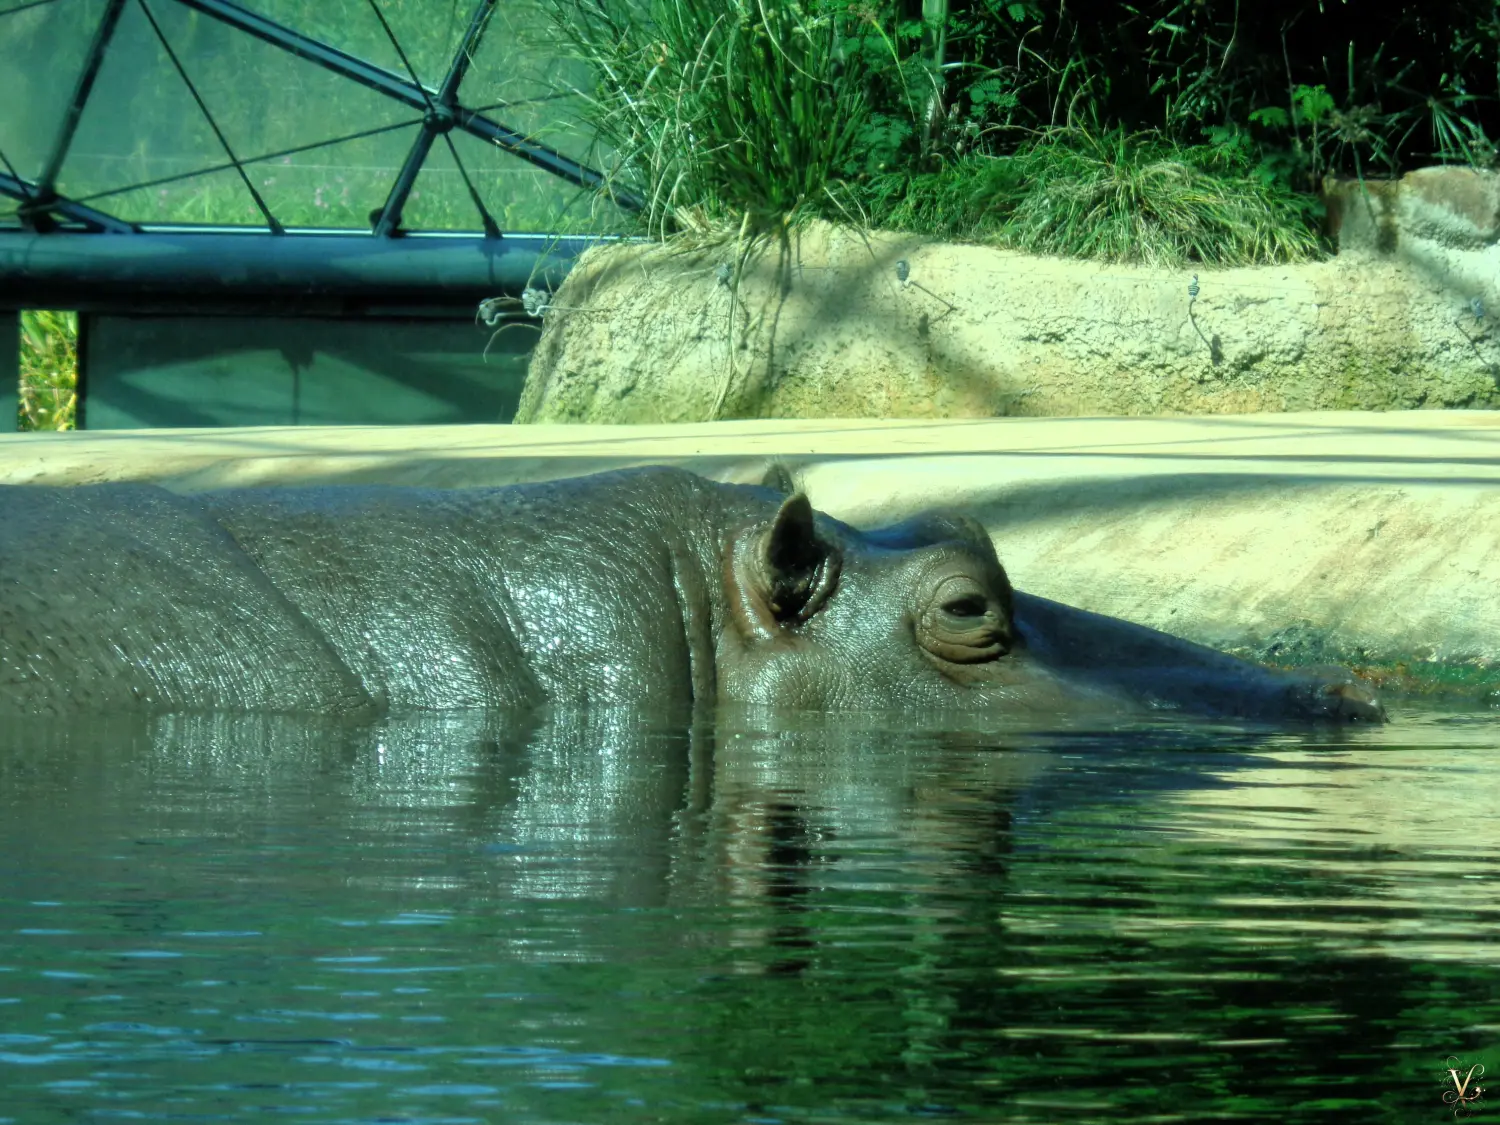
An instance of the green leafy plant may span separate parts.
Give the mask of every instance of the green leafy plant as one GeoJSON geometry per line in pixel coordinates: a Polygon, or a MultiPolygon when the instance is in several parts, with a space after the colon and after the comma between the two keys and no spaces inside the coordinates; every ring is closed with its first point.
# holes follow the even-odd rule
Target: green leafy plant
{"type": "Polygon", "coordinates": [[[1299,85],[1292,89],[1290,112],[1278,106],[1263,107],[1248,113],[1249,122],[1271,133],[1291,134],[1289,149],[1268,148],[1262,166],[1290,184],[1300,177],[1306,190],[1318,192],[1325,175],[1349,160],[1356,175],[1363,177],[1369,157],[1389,163],[1389,153],[1383,128],[1388,122],[1373,105],[1356,105],[1340,108],[1323,84],[1299,85]]]}
{"type": "Polygon", "coordinates": [[[878,138],[888,150],[901,146],[908,136],[898,118],[873,118],[863,87],[881,28],[840,6],[773,0],[552,0],[557,26],[594,71],[595,88],[587,93],[587,119],[611,157],[611,185],[641,194],[647,228],[662,234],[740,220],[755,230],[767,229],[791,216],[825,212],[846,206],[840,183],[860,162],[860,144],[878,138]]]}
{"type": "Polygon", "coordinates": [[[1425,127],[1433,156],[1445,163],[1459,163],[1482,167],[1493,167],[1497,162],[1497,145],[1478,122],[1465,115],[1463,111],[1478,99],[1460,90],[1447,97],[1427,95],[1415,109],[1407,114],[1410,124],[1397,143],[1402,146],[1425,127]]]}
{"type": "Polygon", "coordinates": [[[77,317],[75,313],[41,310],[26,310],[21,313],[21,379],[18,423],[21,430],[68,430],[74,428],[76,420],[77,360],[77,317]]]}
{"type": "Polygon", "coordinates": [[[1221,146],[1177,146],[1158,133],[1130,134],[1118,129],[1099,134],[1077,129],[1048,136],[1016,156],[1025,170],[1025,191],[1003,229],[1006,244],[1028,251],[1169,266],[1192,262],[1222,266],[1303,260],[1318,254],[1318,241],[1293,193],[1240,167],[1221,146]]]}
{"type": "Polygon", "coordinates": [[[1224,266],[1302,260],[1318,254],[1318,241],[1298,194],[1257,174],[1242,147],[1224,145],[1176,146],[1156,132],[1093,131],[1075,128],[1050,130],[1007,157],[969,159],[936,172],[907,178],[889,177],[880,186],[880,225],[1056,255],[1173,266],[1189,262],[1224,266]]]}

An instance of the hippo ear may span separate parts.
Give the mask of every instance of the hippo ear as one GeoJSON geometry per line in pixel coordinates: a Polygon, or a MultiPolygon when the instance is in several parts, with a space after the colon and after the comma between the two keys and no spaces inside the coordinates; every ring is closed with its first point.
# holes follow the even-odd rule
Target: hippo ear
{"type": "Polygon", "coordinates": [[[841,561],[839,549],[818,535],[812,507],[804,494],[798,493],[786,499],[768,525],[753,526],[740,535],[731,550],[727,577],[730,599],[739,627],[749,636],[767,638],[777,635],[782,629],[806,622],[822,607],[836,585],[841,561]]]}

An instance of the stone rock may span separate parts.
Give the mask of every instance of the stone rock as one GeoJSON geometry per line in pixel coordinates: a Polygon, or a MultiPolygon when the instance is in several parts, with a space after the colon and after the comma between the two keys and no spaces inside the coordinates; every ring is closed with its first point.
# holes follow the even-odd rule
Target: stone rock
{"type": "Polygon", "coordinates": [[[1476,358],[1500,363],[1500,173],[1449,166],[1420,169],[1394,181],[1338,180],[1325,185],[1331,227],[1337,232],[1340,257],[1368,258],[1401,267],[1444,292],[1459,309],[1452,326],[1468,340],[1476,358]]]}
{"type": "Polygon", "coordinates": [[[1325,187],[1332,224],[1338,235],[1340,252],[1363,251],[1387,254],[1400,251],[1403,243],[1430,242],[1456,250],[1483,251],[1500,243],[1500,174],[1457,166],[1442,166],[1416,170],[1397,180],[1331,180],[1325,187]]]}
{"type": "Polygon", "coordinates": [[[1500,406],[1500,260],[1496,176],[1432,168],[1393,185],[1367,184],[1373,204],[1340,210],[1342,253],[1330,260],[1290,266],[1172,270],[1039,257],[1001,250],[818,224],[762,247],[738,267],[734,243],[692,247],[618,242],[588,251],[564,282],[532,359],[517,422],[676,422],[731,418],[925,418],[1250,413],[1306,410],[1500,406]]]}

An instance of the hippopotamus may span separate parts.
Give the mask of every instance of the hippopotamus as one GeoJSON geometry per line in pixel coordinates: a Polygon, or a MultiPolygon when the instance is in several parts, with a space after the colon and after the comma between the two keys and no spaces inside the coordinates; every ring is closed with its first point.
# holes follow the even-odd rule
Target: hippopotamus
{"type": "Polygon", "coordinates": [[[985,529],[965,516],[936,514],[865,532],[815,511],[800,491],[714,482],[675,468],[651,468],[502,488],[439,490],[384,486],[263,487],[180,495],[145,484],[0,488],[0,710],[355,712],[629,703],[668,707],[713,703],[828,711],[874,709],[1016,713],[1071,709],[1160,709],[1256,719],[1379,720],[1382,707],[1368,686],[1345,671],[1278,672],[1147,629],[1014,590],[985,529]]]}

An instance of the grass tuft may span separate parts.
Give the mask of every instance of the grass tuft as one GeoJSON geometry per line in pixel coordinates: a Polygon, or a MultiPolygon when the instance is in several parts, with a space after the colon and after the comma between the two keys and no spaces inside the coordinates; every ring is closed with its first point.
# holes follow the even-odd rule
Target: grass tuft
{"type": "Polygon", "coordinates": [[[1025,191],[1003,228],[1005,244],[1024,251],[1175,267],[1190,262],[1218,267],[1306,260],[1319,254],[1318,238],[1308,224],[1304,202],[1291,191],[1250,174],[1246,169],[1222,166],[1222,153],[1207,147],[1174,146],[1156,134],[1092,133],[1074,128],[1045,139],[1018,154],[1025,191]]]}
{"type": "Polygon", "coordinates": [[[586,96],[589,123],[613,157],[610,182],[644,198],[643,224],[650,235],[722,239],[738,229],[740,242],[816,217],[955,240],[993,243],[1036,253],[1173,266],[1189,262],[1225,266],[1304,260],[1320,252],[1310,200],[1256,167],[1245,145],[1184,145],[1158,130],[1046,128],[996,154],[992,149],[917,153],[919,97],[890,98],[890,88],[918,89],[922,59],[901,49],[870,7],[820,0],[549,0],[554,21],[597,80],[586,96]]]}
{"type": "Polygon", "coordinates": [[[651,234],[698,233],[742,226],[755,235],[842,207],[842,175],[857,161],[869,114],[862,88],[860,56],[848,51],[850,18],[836,9],[778,0],[549,0],[556,25],[596,78],[593,91],[584,91],[587,121],[610,156],[610,182],[644,198],[643,222],[651,234]]]}
{"type": "Polygon", "coordinates": [[[1194,264],[1232,266],[1307,260],[1320,254],[1319,239],[1309,223],[1307,199],[1234,163],[1218,148],[1173,145],[1157,133],[1093,132],[1077,128],[1051,131],[1007,157],[969,157],[935,172],[916,175],[887,174],[872,184],[876,225],[959,240],[987,243],[1034,253],[1163,266],[1194,264]]]}
{"type": "Polygon", "coordinates": [[[21,430],[38,431],[70,430],[75,428],[77,396],[77,313],[42,310],[23,310],[21,314],[21,380],[18,424],[21,430]]]}

